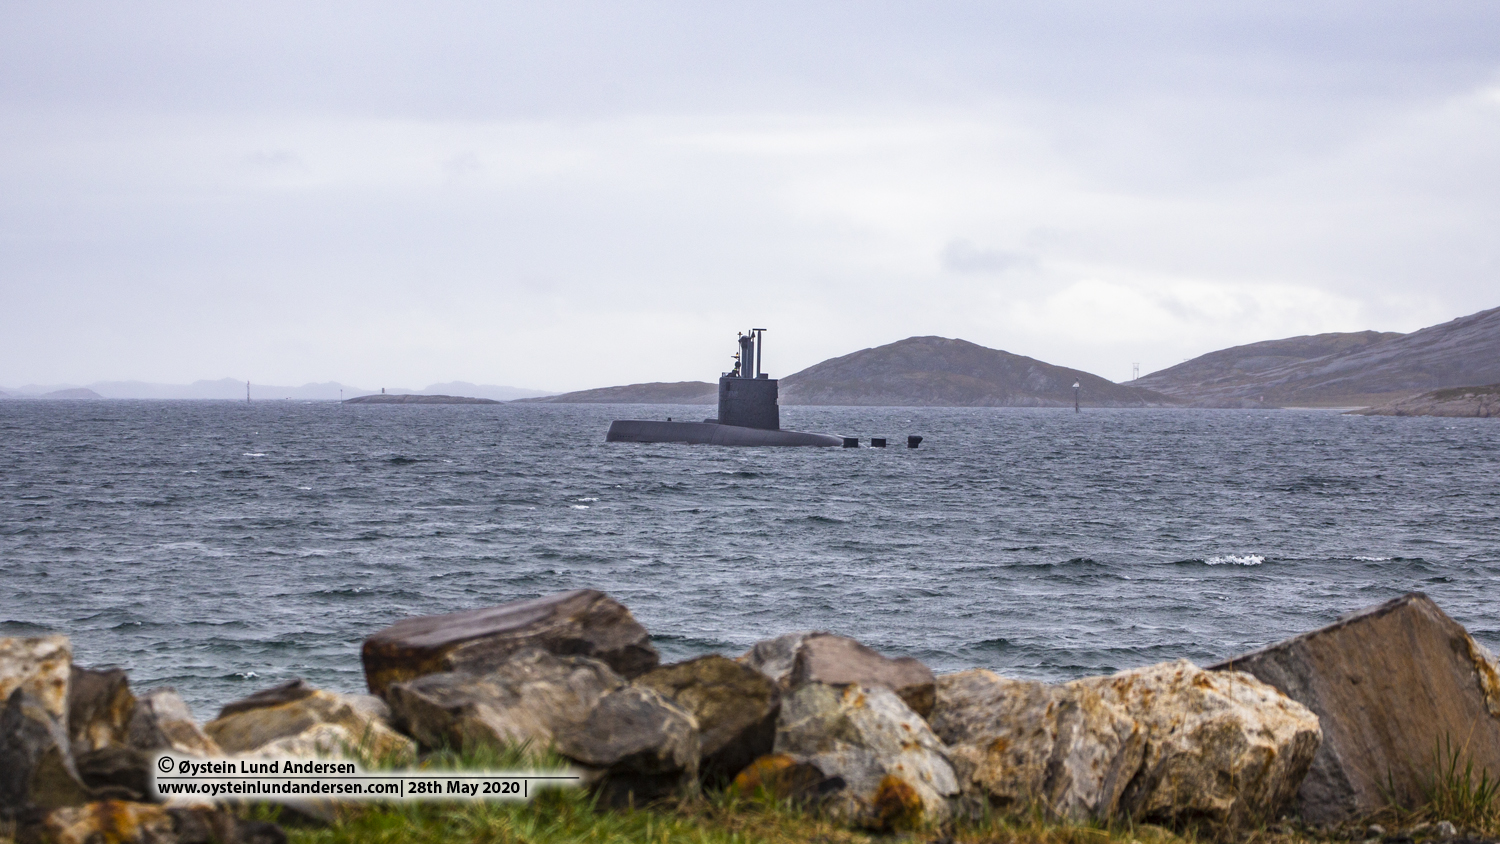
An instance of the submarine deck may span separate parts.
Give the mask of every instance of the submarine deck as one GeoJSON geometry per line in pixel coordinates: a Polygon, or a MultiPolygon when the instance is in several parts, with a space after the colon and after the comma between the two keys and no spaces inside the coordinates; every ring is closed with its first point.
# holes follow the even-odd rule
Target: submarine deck
{"type": "Polygon", "coordinates": [[[617,420],[612,422],[606,437],[606,442],[710,444],[729,446],[811,446],[834,447],[842,445],[842,438],[829,435],[794,431],[762,429],[712,423],[641,420],[617,420]]]}

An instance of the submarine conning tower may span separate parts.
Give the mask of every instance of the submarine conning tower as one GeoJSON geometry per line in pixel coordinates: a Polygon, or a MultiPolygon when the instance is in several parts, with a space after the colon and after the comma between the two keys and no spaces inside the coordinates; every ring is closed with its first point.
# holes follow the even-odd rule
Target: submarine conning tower
{"type": "Polygon", "coordinates": [[[718,387],[718,424],[730,425],[769,430],[780,430],[777,381],[761,371],[763,334],[766,329],[756,327],[738,338],[738,363],[734,370],[721,376],[718,387]]]}

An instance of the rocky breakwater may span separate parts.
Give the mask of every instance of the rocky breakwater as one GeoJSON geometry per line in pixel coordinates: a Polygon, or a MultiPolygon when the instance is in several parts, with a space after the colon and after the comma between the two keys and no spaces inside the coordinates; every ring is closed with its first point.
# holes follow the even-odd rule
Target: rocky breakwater
{"type": "MultiPolygon", "coordinates": [[[[146,800],[148,754],[166,747],[183,754],[341,758],[402,764],[441,750],[549,751],[568,760],[604,806],[641,805],[717,787],[793,800],[857,827],[881,830],[929,826],[982,811],[1041,811],[1061,819],[1254,824],[1292,809],[1315,821],[1339,821],[1380,809],[1379,779],[1388,776],[1404,796],[1417,787],[1441,735],[1464,741],[1481,770],[1500,775],[1500,677],[1491,658],[1423,595],[1412,595],[1207,670],[1181,660],[1055,685],[1005,678],[980,668],[937,677],[914,658],[888,656],[832,632],[799,632],[764,641],[735,658],[716,654],[663,666],[647,632],[623,606],[597,591],[583,590],[466,612],[402,620],[368,637],[363,652],[370,695],[338,694],[293,681],[228,704],[202,729],[170,689],[134,696],[122,670],[77,668],[64,638],[0,639],[0,813],[36,841],[282,841],[280,830],[208,806],[160,806],[146,800]]],[[[341,811],[336,804],[294,804],[303,817],[327,819],[341,811]]]]}

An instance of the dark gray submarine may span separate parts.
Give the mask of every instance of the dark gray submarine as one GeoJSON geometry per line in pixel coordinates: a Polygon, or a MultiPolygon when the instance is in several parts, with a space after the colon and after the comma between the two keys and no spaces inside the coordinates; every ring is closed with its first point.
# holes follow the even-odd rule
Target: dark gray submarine
{"type": "Polygon", "coordinates": [[[718,384],[718,414],[716,418],[697,422],[637,420],[614,420],[605,438],[608,442],[711,444],[729,446],[815,446],[836,447],[845,444],[842,437],[823,434],[782,430],[779,423],[778,382],[761,371],[761,354],[764,329],[751,329],[749,334],[741,334],[738,340],[739,347],[733,371],[721,374],[718,384]]]}

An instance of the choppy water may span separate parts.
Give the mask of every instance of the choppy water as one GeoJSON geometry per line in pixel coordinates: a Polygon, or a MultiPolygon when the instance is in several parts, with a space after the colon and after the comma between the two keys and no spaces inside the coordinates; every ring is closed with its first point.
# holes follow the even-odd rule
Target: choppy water
{"type": "Polygon", "coordinates": [[[254,689],[298,675],[338,691],[362,690],[361,638],[404,616],[454,611],[586,586],[603,589],[629,605],[668,659],[713,651],[739,653],[755,640],[798,628],[829,628],[946,671],[980,664],[1017,677],[1060,679],[1183,657],[1207,663],[1332,621],[1340,614],[1413,590],[1424,590],[1493,650],[1500,646],[1500,425],[1491,420],[1362,418],[1322,412],[784,408],[785,426],[848,435],[928,438],[920,449],[762,449],[604,444],[610,418],[701,418],[704,409],[542,405],[365,407],[294,403],[2,402],[0,418],[0,635],[70,634],[79,663],[125,665],[138,688],[175,684],[203,717],[254,689]]]}

